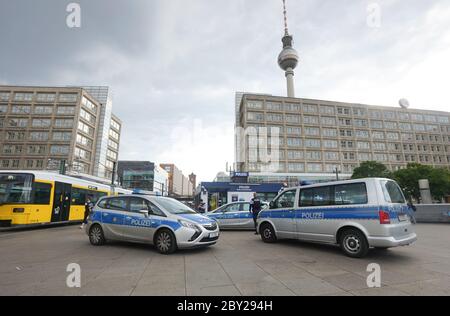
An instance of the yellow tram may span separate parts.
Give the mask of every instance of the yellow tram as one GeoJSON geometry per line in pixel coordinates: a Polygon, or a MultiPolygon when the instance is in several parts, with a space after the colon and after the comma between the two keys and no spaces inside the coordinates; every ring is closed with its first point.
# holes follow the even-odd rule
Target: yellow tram
{"type": "Polygon", "coordinates": [[[94,203],[101,197],[107,195],[114,195],[131,193],[131,191],[86,179],[44,171],[0,171],[0,227],[23,226],[28,226],[44,224],[78,222],[82,220],[84,215],[86,198],[89,196],[94,203]]]}

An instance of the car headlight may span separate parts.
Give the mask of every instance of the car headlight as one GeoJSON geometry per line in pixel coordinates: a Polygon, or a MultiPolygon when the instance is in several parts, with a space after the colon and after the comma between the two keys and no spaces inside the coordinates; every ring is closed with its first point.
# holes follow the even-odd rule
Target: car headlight
{"type": "Polygon", "coordinates": [[[186,221],[182,220],[179,220],[179,222],[182,226],[196,230],[197,232],[201,232],[201,228],[197,225],[193,223],[186,221]]]}

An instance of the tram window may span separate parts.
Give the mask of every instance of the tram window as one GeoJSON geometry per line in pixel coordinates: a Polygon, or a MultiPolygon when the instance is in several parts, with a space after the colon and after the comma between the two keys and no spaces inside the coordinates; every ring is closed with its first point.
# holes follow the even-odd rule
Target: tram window
{"type": "Polygon", "coordinates": [[[36,182],[33,185],[33,204],[35,204],[46,205],[50,203],[51,190],[52,186],[53,185],[49,184],[36,182]]]}
{"type": "Polygon", "coordinates": [[[88,191],[83,189],[76,188],[72,188],[72,200],[71,204],[74,205],[84,205],[86,201],[88,191]]]}

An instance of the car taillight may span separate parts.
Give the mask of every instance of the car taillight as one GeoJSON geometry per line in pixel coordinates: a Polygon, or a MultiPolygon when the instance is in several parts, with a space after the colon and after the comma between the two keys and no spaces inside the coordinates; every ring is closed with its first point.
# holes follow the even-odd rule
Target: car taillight
{"type": "Polygon", "coordinates": [[[390,224],[390,216],[388,212],[384,211],[379,211],[379,216],[380,224],[390,224]]]}

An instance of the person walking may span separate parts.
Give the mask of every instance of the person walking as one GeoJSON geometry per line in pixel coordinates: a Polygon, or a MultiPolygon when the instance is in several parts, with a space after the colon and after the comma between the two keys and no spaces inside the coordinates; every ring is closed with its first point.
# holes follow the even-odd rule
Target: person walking
{"type": "Polygon", "coordinates": [[[85,203],[85,209],[83,221],[81,227],[80,225],[80,229],[83,229],[85,224],[87,224],[87,219],[92,210],[94,206],[94,204],[92,201],[90,196],[88,196],[85,203]]]}
{"type": "Polygon", "coordinates": [[[257,193],[255,192],[253,197],[250,202],[250,211],[252,214],[254,222],[255,228],[255,235],[257,235],[258,234],[257,229],[257,218],[259,213],[260,213],[262,206],[262,205],[261,201],[257,195],[257,193]]]}
{"type": "Polygon", "coordinates": [[[206,205],[202,199],[201,198],[197,211],[198,209],[198,212],[202,214],[206,212],[206,205]]]}

